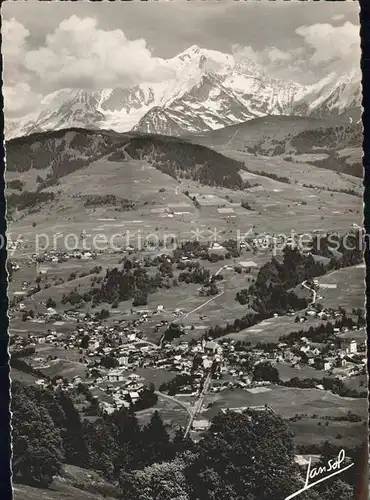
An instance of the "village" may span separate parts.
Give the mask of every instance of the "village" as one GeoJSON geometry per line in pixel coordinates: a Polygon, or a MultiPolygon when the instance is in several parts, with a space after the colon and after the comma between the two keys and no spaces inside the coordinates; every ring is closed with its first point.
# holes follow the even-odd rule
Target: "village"
{"type": "MultiPolygon", "coordinates": [[[[166,393],[175,398],[187,395],[194,402],[200,394],[205,377],[212,370],[212,382],[209,389],[210,394],[228,390],[239,389],[252,391],[260,386],[269,386],[279,381],[269,377],[269,370],[265,376],[256,377],[258,364],[279,368],[290,367],[292,373],[310,369],[308,378],[321,379],[321,375],[315,376],[315,372],[333,376],[344,381],[363,373],[367,363],[365,343],[349,337],[341,339],[341,335],[348,332],[348,327],[334,328],[334,341],[314,342],[303,336],[295,341],[255,345],[226,338],[214,340],[202,338],[197,340],[186,341],[186,331],[176,343],[165,342],[160,346],[147,340],[140,329],[140,325],[146,322],[153,313],[146,312],[138,313],[138,318],[131,323],[107,327],[90,320],[78,323],[74,331],[61,334],[49,328],[44,335],[13,336],[10,351],[14,359],[25,356],[34,370],[41,373],[63,357],[63,353],[75,353],[82,368],[81,374],[69,377],[54,375],[52,387],[70,391],[82,383],[86,386],[97,401],[101,412],[111,413],[122,407],[135,406],[146,391],[166,393]],[[149,376],[144,377],[136,372],[144,371],[152,374],[165,372],[170,376],[168,382],[154,388],[149,376]]],[[[298,326],[303,320],[308,323],[313,317],[337,320],[340,312],[308,308],[303,316],[295,318],[298,326]]],[[[51,385],[47,377],[38,379],[36,383],[42,386],[51,385]]],[[[312,387],[323,390],[324,386],[317,381],[312,387]]]]}
{"type": "MultiPolygon", "coordinates": [[[[82,412],[84,418],[94,418],[102,414],[112,414],[123,407],[141,413],[157,407],[159,400],[172,404],[187,415],[189,428],[193,438],[209,426],[208,414],[219,397],[220,411],[249,407],[259,408],[266,406],[279,413],[279,409],[269,395],[277,388],[308,388],[319,391],[357,397],[363,392],[360,383],[365,373],[366,354],[363,313],[359,310],[346,310],[339,306],[327,307],[321,303],[328,292],[338,286],[315,278],[304,280],[293,289],[297,300],[303,296],[304,308],[289,308],[283,313],[263,315],[248,327],[231,327],[225,320],[223,310],[212,312],[212,303],[224,303],[232,319],[239,316],[231,308],[249,309],[248,287],[254,286],[262,266],[271,261],[271,252],[284,244],[291,249],[297,246],[298,234],[285,241],[282,236],[266,234],[257,236],[251,235],[239,241],[233,240],[203,244],[189,241],[173,252],[126,250],[122,252],[93,252],[82,250],[49,250],[33,255],[29,264],[15,258],[9,263],[15,276],[22,274],[22,267],[36,268],[36,279],[18,280],[14,285],[9,316],[20,327],[12,334],[10,350],[13,368],[33,373],[36,385],[74,393],[78,391],[88,394],[90,404],[82,412]],[[128,265],[135,270],[152,269],[168,282],[168,277],[192,289],[191,305],[185,308],[164,298],[163,302],[133,303],[110,307],[103,301],[103,310],[91,308],[75,284],[87,279],[84,291],[101,282],[111,265],[128,265]],[[55,289],[67,283],[73,284],[68,294],[49,295],[48,288],[55,289]],[[201,277],[198,282],[190,275],[195,269],[201,277]],[[76,302],[68,301],[74,293],[78,298],[76,302]],[[247,300],[238,292],[242,286],[247,300]]],[[[177,284],[173,294],[179,293],[177,284]]]]}

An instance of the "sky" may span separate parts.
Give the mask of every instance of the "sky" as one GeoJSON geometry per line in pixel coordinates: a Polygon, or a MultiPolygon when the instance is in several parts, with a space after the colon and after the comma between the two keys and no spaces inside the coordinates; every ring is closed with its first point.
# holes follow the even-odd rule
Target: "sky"
{"type": "Polygon", "coordinates": [[[193,45],[228,53],[242,53],[262,66],[269,76],[285,79],[291,79],[303,84],[311,84],[332,72],[341,76],[359,64],[360,50],[359,25],[359,8],[357,2],[304,2],[262,1],[235,2],[231,0],[209,1],[129,2],[44,2],[29,0],[25,2],[7,2],[2,5],[3,26],[4,90],[6,112],[11,115],[22,116],[36,109],[45,95],[62,88],[97,88],[127,86],[144,81],[152,82],[166,80],[174,76],[164,62],[193,45]]]}

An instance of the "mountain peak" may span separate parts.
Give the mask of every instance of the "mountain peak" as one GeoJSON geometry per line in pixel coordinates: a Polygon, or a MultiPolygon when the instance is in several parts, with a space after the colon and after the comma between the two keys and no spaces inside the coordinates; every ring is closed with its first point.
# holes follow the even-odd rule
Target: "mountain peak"
{"type": "Polygon", "coordinates": [[[201,49],[198,45],[193,45],[187,49],[183,52],[183,54],[185,53],[192,54],[196,54],[200,53],[201,49]]]}
{"type": "Polygon", "coordinates": [[[202,54],[202,49],[197,45],[193,45],[182,52],[173,58],[173,60],[179,60],[183,62],[186,62],[193,59],[198,59],[202,54]]]}
{"type": "Polygon", "coordinates": [[[98,90],[78,89],[61,89],[45,97],[39,110],[21,119],[7,119],[7,138],[24,135],[36,130],[55,130],[69,126],[91,127],[95,126],[125,132],[133,128],[146,131],[179,134],[189,132],[198,133],[246,121],[258,117],[273,115],[297,114],[302,116],[321,115],[333,116],[358,104],[361,90],[359,80],[352,71],[340,78],[331,74],[316,84],[305,86],[289,81],[268,77],[260,66],[243,51],[228,54],[215,50],[192,45],[176,56],[165,61],[175,76],[168,80],[154,83],[144,82],[132,86],[98,90]]]}

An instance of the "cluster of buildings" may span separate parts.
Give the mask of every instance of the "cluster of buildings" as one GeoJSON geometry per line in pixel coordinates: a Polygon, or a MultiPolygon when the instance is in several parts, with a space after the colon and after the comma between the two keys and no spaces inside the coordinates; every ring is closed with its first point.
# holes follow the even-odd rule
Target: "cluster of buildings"
{"type": "MultiPolygon", "coordinates": [[[[251,374],[255,365],[262,362],[285,363],[298,369],[306,364],[315,369],[330,372],[336,372],[341,376],[346,377],[356,374],[366,362],[365,343],[359,344],[353,339],[342,339],[340,345],[329,342],[325,343],[315,343],[304,337],[289,345],[283,342],[267,349],[262,345],[252,348],[248,345],[242,346],[229,337],[216,342],[212,340],[180,341],[177,346],[167,342],[161,347],[146,340],[138,326],[146,318],[141,316],[127,325],[118,325],[109,327],[101,325],[96,321],[87,321],[77,324],[74,331],[62,333],[50,329],[42,335],[12,336],[11,352],[23,353],[39,344],[50,344],[54,347],[77,352],[86,367],[86,381],[101,380],[110,384],[118,383],[123,391],[129,389],[124,387],[128,372],[136,371],[141,368],[147,368],[166,371],[174,374],[191,375],[194,382],[186,387],[179,388],[179,392],[192,392],[201,382],[203,376],[217,361],[219,377],[212,385],[211,391],[217,392],[230,388],[248,388],[256,385],[251,374]]],[[[133,387],[131,379],[130,391],[139,393],[143,386],[133,387]]],[[[133,400],[138,396],[135,394],[130,396],[133,400]]],[[[160,322],[158,327],[165,326],[160,322]]]]}
{"type": "Polygon", "coordinates": [[[61,263],[69,261],[71,259],[77,259],[88,260],[96,258],[97,256],[96,252],[91,251],[87,250],[75,250],[68,252],[66,251],[50,249],[45,251],[41,254],[33,254],[32,257],[36,262],[41,263],[47,262],[54,263],[61,263]]]}
{"type": "Polygon", "coordinates": [[[123,407],[128,408],[139,400],[143,392],[146,388],[147,384],[144,378],[134,373],[128,374],[126,372],[124,375],[122,370],[116,370],[116,377],[113,369],[108,376],[108,384],[105,378],[99,378],[88,387],[92,393],[99,401],[99,408],[104,412],[109,414],[123,407]],[[114,382],[120,382],[120,384],[114,384],[114,382]]]}

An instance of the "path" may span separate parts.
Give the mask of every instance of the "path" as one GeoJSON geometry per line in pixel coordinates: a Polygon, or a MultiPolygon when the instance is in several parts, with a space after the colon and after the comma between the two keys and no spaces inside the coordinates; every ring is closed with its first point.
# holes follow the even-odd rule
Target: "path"
{"type": "Polygon", "coordinates": [[[237,129],[236,131],[233,135],[231,139],[223,146],[226,147],[232,143],[232,142],[235,138],[239,131],[237,129]]]}
{"type": "Polygon", "coordinates": [[[307,281],[306,279],[303,283],[302,281],[302,286],[311,292],[312,292],[313,296],[313,298],[310,304],[311,305],[315,304],[317,295],[317,291],[310,287],[306,285],[306,281],[307,281]]]}
{"type": "Polygon", "coordinates": [[[190,315],[199,310],[208,304],[212,301],[221,296],[224,294],[224,291],[221,292],[215,296],[212,297],[205,302],[199,306],[198,306],[192,310],[174,321],[175,322],[181,319],[181,320],[185,319],[190,315]]]}
{"type": "MultiPolygon", "coordinates": [[[[189,312],[174,320],[173,323],[175,323],[178,321],[185,319],[190,315],[199,310],[214,300],[221,296],[225,293],[225,289],[218,294],[212,297],[206,301],[189,312]]],[[[221,271],[223,269],[227,267],[227,265],[223,265],[216,271],[215,276],[219,276],[218,275],[221,271]]]]}

